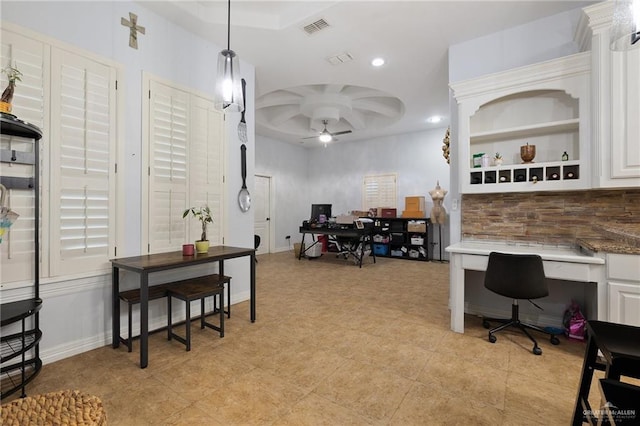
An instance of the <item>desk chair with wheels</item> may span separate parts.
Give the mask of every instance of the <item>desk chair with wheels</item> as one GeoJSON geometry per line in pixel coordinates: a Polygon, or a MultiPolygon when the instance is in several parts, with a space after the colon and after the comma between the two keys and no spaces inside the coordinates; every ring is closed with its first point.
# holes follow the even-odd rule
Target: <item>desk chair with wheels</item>
{"type": "Polygon", "coordinates": [[[488,340],[492,343],[497,342],[494,334],[508,327],[515,327],[521,330],[534,344],[532,351],[535,355],[539,355],[543,352],[539,347],[537,342],[528,330],[534,330],[551,336],[550,342],[555,345],[559,344],[558,338],[553,334],[537,326],[521,322],[519,318],[519,309],[518,300],[526,299],[540,309],[542,309],[530,300],[547,296],[549,292],[541,257],[533,254],[512,254],[491,252],[489,258],[484,284],[487,289],[497,294],[513,299],[512,308],[512,315],[510,319],[483,318],[483,324],[484,328],[490,328],[490,322],[498,322],[502,324],[490,330],[488,334],[488,340]]]}

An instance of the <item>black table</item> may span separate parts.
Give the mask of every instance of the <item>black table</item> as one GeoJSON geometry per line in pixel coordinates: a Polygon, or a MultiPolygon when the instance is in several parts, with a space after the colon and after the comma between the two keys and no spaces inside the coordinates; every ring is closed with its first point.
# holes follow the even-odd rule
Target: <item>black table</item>
{"type": "Polygon", "coordinates": [[[218,262],[220,275],[224,275],[224,260],[248,256],[250,261],[250,322],[255,322],[256,316],[255,253],[255,249],[242,248],[226,246],[214,246],[209,249],[208,253],[184,257],[181,251],[112,259],[112,348],[118,348],[120,343],[120,313],[119,290],[119,270],[122,269],[138,273],[140,277],[140,367],[145,369],[148,365],[148,337],[149,333],[148,324],[148,282],[149,274],[155,272],[186,267],[214,262],[218,262]]]}
{"type": "Polygon", "coordinates": [[[371,249],[371,253],[374,263],[376,262],[375,254],[373,250],[372,243],[373,228],[367,227],[362,229],[354,228],[334,228],[326,227],[310,228],[300,227],[299,230],[302,235],[301,246],[298,259],[301,259],[303,254],[315,245],[321,243],[315,240],[309,247],[305,247],[304,243],[306,234],[315,235],[325,235],[331,240],[336,241],[340,238],[344,238],[357,239],[359,243],[355,248],[351,247],[347,247],[348,254],[354,257],[360,268],[362,267],[362,262],[365,252],[364,247],[368,244],[371,249]],[[358,250],[358,246],[361,246],[361,250],[358,250]]]}
{"type": "Polygon", "coordinates": [[[572,424],[575,426],[580,425],[585,421],[594,422],[595,418],[594,413],[589,404],[588,397],[594,370],[605,371],[605,379],[619,380],[621,375],[640,378],[640,327],[621,324],[589,320],[587,324],[588,343],[586,347],[580,384],[578,391],[572,424]],[[599,350],[604,358],[604,363],[598,362],[597,357],[599,350]]]}

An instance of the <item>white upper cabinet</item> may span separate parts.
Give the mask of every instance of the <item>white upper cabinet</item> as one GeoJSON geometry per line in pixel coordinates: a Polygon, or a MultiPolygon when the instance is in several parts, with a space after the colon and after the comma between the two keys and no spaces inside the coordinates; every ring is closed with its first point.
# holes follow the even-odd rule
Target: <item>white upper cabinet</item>
{"type": "Polygon", "coordinates": [[[592,102],[594,106],[592,112],[592,131],[594,168],[592,174],[594,188],[619,188],[640,187],[640,48],[624,52],[611,51],[610,46],[610,30],[612,19],[614,2],[607,1],[582,9],[585,13],[578,27],[578,32],[583,49],[592,49],[592,102]]]}
{"type": "Polygon", "coordinates": [[[591,59],[590,53],[586,52],[461,82],[450,84],[458,105],[459,124],[458,128],[459,154],[457,159],[460,176],[461,193],[485,193],[585,189],[590,187],[590,163],[589,90],[591,59]],[[531,162],[525,163],[521,156],[521,146],[535,146],[535,156],[531,162]],[[502,156],[501,164],[495,161],[496,152],[502,156]],[[489,156],[482,161],[481,154],[489,156]]]}

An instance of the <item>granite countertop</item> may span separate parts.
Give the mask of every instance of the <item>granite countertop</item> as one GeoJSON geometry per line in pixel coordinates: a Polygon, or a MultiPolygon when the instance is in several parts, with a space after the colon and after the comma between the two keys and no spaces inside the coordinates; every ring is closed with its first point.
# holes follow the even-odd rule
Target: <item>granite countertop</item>
{"type": "Polygon", "coordinates": [[[602,234],[602,238],[581,238],[577,240],[577,244],[581,247],[593,252],[599,252],[621,254],[640,254],[640,224],[633,224],[613,223],[606,225],[601,225],[597,228],[602,234]]]}

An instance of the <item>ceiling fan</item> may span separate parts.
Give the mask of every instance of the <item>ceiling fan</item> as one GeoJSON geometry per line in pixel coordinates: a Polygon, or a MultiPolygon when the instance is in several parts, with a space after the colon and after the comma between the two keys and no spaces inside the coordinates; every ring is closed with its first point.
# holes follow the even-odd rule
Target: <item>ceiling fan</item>
{"type": "Polygon", "coordinates": [[[338,135],[347,134],[353,132],[350,130],[343,131],[332,133],[327,130],[328,120],[322,120],[323,126],[324,124],[324,128],[318,136],[307,137],[301,139],[308,139],[317,138],[321,142],[326,143],[337,140],[333,138],[338,135]]]}

